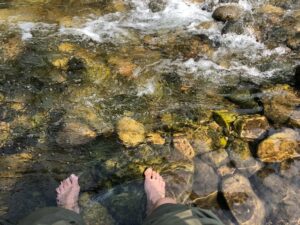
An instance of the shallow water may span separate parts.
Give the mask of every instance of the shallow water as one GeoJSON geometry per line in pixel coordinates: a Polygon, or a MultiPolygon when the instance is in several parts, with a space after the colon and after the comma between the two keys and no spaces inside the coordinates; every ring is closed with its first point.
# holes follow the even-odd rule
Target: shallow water
{"type": "Polygon", "coordinates": [[[145,217],[145,198],[142,173],[146,167],[151,166],[160,171],[168,182],[167,193],[183,203],[211,209],[227,224],[299,224],[300,189],[299,138],[294,134],[297,153],[275,162],[264,162],[258,152],[259,144],[273,134],[289,128],[298,134],[300,122],[292,116],[298,114],[300,101],[295,80],[295,69],[299,62],[299,3],[295,1],[262,0],[258,1],[240,0],[238,4],[243,15],[237,23],[216,21],[211,14],[226,1],[216,1],[170,0],[162,1],[158,8],[152,8],[150,0],[85,0],[79,1],[41,0],[33,1],[5,0],[0,2],[0,161],[0,222],[16,224],[18,220],[37,208],[55,205],[55,189],[60,180],[72,173],[80,175],[82,213],[88,224],[140,224],[145,217]],[[269,124],[260,137],[249,139],[241,136],[235,123],[242,115],[265,116],[269,124]],[[124,117],[129,117],[139,122],[145,131],[142,142],[129,147],[121,138],[118,123],[124,117]],[[233,190],[240,189],[247,197],[226,195],[225,185],[234,174],[241,174],[246,179],[231,185],[233,190]],[[226,110],[226,116],[233,114],[233,120],[223,122],[218,119],[218,110],[226,110]],[[250,155],[235,154],[235,149],[246,144],[250,155]],[[176,140],[186,140],[182,145],[176,146],[176,140]],[[150,137],[154,132],[159,138],[154,141],[150,137]],[[186,156],[186,151],[192,151],[195,157],[186,156]],[[284,91],[288,92],[287,97],[280,97],[284,91]],[[275,96],[271,103],[267,102],[270,96],[275,96]],[[270,3],[274,8],[263,7],[270,3]]]}

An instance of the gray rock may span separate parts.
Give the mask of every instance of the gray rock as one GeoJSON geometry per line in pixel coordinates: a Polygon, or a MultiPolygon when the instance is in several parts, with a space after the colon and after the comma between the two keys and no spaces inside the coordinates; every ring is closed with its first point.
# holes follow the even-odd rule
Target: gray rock
{"type": "Polygon", "coordinates": [[[155,13],[156,12],[163,11],[165,8],[167,4],[167,1],[165,0],[151,0],[148,5],[151,10],[151,11],[155,13]]]}
{"type": "Polygon", "coordinates": [[[248,225],[261,225],[265,224],[265,210],[263,202],[260,199],[255,193],[252,188],[248,179],[240,174],[236,174],[232,176],[225,178],[222,183],[222,191],[229,207],[232,213],[238,222],[239,224],[248,225]]]}
{"type": "Polygon", "coordinates": [[[225,22],[228,21],[235,21],[239,20],[243,13],[243,9],[241,8],[236,4],[230,4],[226,5],[217,7],[213,13],[212,17],[216,20],[225,22]]]}
{"type": "Polygon", "coordinates": [[[235,139],[233,143],[230,145],[228,149],[230,158],[234,164],[237,169],[244,175],[248,177],[254,174],[262,168],[262,163],[255,159],[252,155],[251,151],[250,151],[248,143],[238,139],[235,139]]]}
{"type": "Polygon", "coordinates": [[[243,24],[242,22],[234,22],[228,21],[222,29],[222,34],[233,33],[239,34],[239,35],[244,33],[244,29],[243,24]]]}

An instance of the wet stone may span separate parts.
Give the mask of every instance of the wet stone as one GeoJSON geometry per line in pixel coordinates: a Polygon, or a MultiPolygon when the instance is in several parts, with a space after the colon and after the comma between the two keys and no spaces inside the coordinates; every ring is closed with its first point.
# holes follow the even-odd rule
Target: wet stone
{"type": "Polygon", "coordinates": [[[193,148],[189,142],[185,137],[180,137],[174,137],[173,141],[175,149],[176,149],[183,155],[190,160],[194,158],[195,154],[195,152],[193,148]]]}
{"type": "Polygon", "coordinates": [[[270,126],[266,117],[259,115],[248,115],[244,116],[241,116],[234,122],[234,126],[236,131],[240,137],[241,138],[247,140],[253,140],[261,138],[265,135],[270,126]]]}
{"type": "Polygon", "coordinates": [[[265,224],[265,209],[263,203],[253,190],[248,179],[240,174],[235,174],[235,175],[223,179],[222,184],[222,191],[228,205],[232,213],[239,224],[247,225],[251,225],[255,224],[257,225],[261,225],[265,224]]]}
{"type": "Polygon", "coordinates": [[[120,119],[117,124],[117,131],[119,138],[123,143],[124,145],[128,147],[132,147],[136,146],[141,143],[144,142],[145,138],[145,129],[143,125],[143,124],[140,123],[129,117],[124,117],[120,119]]]}
{"type": "Polygon", "coordinates": [[[240,35],[244,33],[244,29],[243,24],[242,22],[232,22],[228,21],[222,29],[222,34],[233,33],[239,34],[240,35]]]}
{"type": "Polygon", "coordinates": [[[251,151],[250,151],[248,143],[242,140],[236,139],[235,139],[228,149],[230,158],[234,164],[234,165],[244,176],[248,177],[254,174],[262,168],[262,163],[255,159],[252,155],[251,151]]]}
{"type": "Polygon", "coordinates": [[[243,13],[243,9],[241,8],[236,4],[230,4],[228,5],[220,6],[214,10],[212,17],[216,20],[225,22],[228,21],[236,21],[240,18],[243,13]]]}
{"type": "Polygon", "coordinates": [[[95,139],[96,137],[96,132],[91,129],[88,125],[80,123],[81,122],[68,122],[63,126],[62,130],[58,132],[56,139],[57,144],[63,147],[69,147],[81,145],[85,144],[95,139]]]}
{"type": "Polygon", "coordinates": [[[219,178],[215,170],[208,164],[202,160],[196,159],[195,162],[195,169],[193,185],[193,191],[192,195],[194,199],[199,198],[206,197],[218,191],[218,188],[219,178]]]}
{"type": "Polygon", "coordinates": [[[153,13],[158,12],[164,10],[167,4],[167,1],[165,0],[151,0],[148,5],[151,10],[153,13]]]}
{"type": "Polygon", "coordinates": [[[282,131],[274,134],[270,136],[259,144],[257,154],[261,161],[266,162],[279,162],[283,161],[287,159],[291,159],[299,156],[300,153],[299,144],[300,137],[298,132],[291,129],[285,129],[282,131]]]}
{"type": "Polygon", "coordinates": [[[10,136],[10,125],[8,123],[4,122],[0,122],[0,147],[4,146],[8,140],[10,136]]]}
{"type": "Polygon", "coordinates": [[[86,224],[87,225],[104,225],[102,224],[112,225],[116,224],[116,223],[111,216],[106,208],[98,202],[90,199],[90,197],[88,193],[84,193],[80,196],[79,203],[81,207],[81,213],[86,224]]]}
{"type": "Polygon", "coordinates": [[[201,158],[205,161],[207,162],[215,168],[217,168],[223,165],[224,165],[229,162],[229,159],[228,154],[225,149],[221,149],[213,151],[212,151],[201,155],[201,158]]]}
{"type": "Polygon", "coordinates": [[[265,116],[273,122],[277,124],[283,124],[288,122],[292,113],[297,109],[297,107],[300,103],[300,99],[295,92],[290,86],[286,85],[276,85],[276,86],[264,89],[263,92],[262,101],[264,106],[264,110],[265,116]]]}
{"type": "Polygon", "coordinates": [[[237,116],[235,113],[227,111],[228,110],[218,110],[213,112],[213,117],[216,122],[221,126],[223,127],[228,131],[232,130],[231,129],[231,126],[235,120],[236,120],[237,116]]]}

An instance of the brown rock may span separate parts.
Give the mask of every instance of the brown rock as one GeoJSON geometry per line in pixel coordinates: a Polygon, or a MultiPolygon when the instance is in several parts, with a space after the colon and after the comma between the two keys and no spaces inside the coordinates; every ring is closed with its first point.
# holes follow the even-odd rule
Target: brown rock
{"type": "Polygon", "coordinates": [[[269,128],[269,124],[267,119],[263,116],[259,115],[247,115],[245,116],[240,116],[234,123],[234,125],[235,129],[241,138],[248,140],[254,140],[262,137],[266,132],[269,128]]]}
{"type": "Polygon", "coordinates": [[[288,122],[292,114],[300,103],[300,99],[297,95],[295,91],[288,85],[277,85],[263,90],[263,94],[262,101],[264,105],[264,110],[266,117],[271,120],[275,123],[278,124],[283,124],[288,122]]]}
{"type": "Polygon", "coordinates": [[[81,145],[85,144],[95,139],[96,137],[96,132],[95,132],[88,126],[79,122],[69,122],[67,123],[66,123],[62,130],[57,134],[56,140],[57,144],[58,144],[63,147],[69,147],[81,145]]]}
{"type": "Polygon", "coordinates": [[[267,5],[264,5],[260,7],[259,7],[258,11],[259,13],[270,14],[274,14],[278,16],[282,16],[284,14],[284,10],[282,8],[274,6],[270,4],[265,4],[267,5]]]}
{"type": "Polygon", "coordinates": [[[144,142],[145,138],[145,129],[143,125],[143,124],[140,123],[129,117],[124,117],[118,121],[117,126],[117,132],[120,139],[126,147],[134,147],[143,142],[144,142]]]}
{"type": "Polygon", "coordinates": [[[149,133],[147,136],[147,141],[156,145],[164,145],[165,143],[165,139],[158,133],[149,133]]]}
{"type": "Polygon", "coordinates": [[[280,162],[285,160],[288,159],[296,157],[300,155],[299,142],[300,138],[299,133],[291,129],[286,129],[281,132],[272,135],[260,143],[257,154],[261,161],[266,162],[280,162]]]}
{"type": "Polygon", "coordinates": [[[243,13],[243,9],[238,6],[239,5],[233,4],[229,4],[231,5],[226,5],[218,7],[213,13],[212,17],[217,20],[220,21],[226,22],[227,21],[236,21],[240,18],[243,13]]]}
{"type": "Polygon", "coordinates": [[[174,143],[174,147],[183,155],[189,159],[193,159],[195,155],[195,152],[193,148],[189,142],[185,137],[180,137],[174,137],[173,141],[174,143]]]}

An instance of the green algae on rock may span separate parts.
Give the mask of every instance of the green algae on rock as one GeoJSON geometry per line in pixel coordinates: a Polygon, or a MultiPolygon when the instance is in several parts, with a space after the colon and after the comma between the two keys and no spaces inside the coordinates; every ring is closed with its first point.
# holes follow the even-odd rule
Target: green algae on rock
{"type": "Polygon", "coordinates": [[[247,225],[251,225],[255,224],[257,225],[261,225],[265,224],[265,219],[266,213],[264,205],[262,201],[256,194],[253,190],[249,181],[247,178],[239,174],[232,175],[234,176],[227,177],[222,180],[222,191],[228,205],[232,213],[239,224],[247,225]]]}
{"type": "Polygon", "coordinates": [[[282,131],[274,134],[270,136],[259,144],[257,154],[261,161],[266,162],[279,162],[283,161],[287,159],[291,159],[295,157],[298,157],[300,153],[299,143],[300,137],[298,132],[291,129],[285,129],[282,131]]]}
{"type": "Polygon", "coordinates": [[[221,126],[225,128],[227,131],[228,133],[231,129],[231,126],[233,123],[237,118],[237,114],[230,112],[226,110],[218,110],[213,112],[213,117],[216,122],[221,126]]]}
{"type": "Polygon", "coordinates": [[[143,125],[143,124],[140,123],[129,117],[124,117],[120,119],[117,124],[117,132],[120,139],[126,147],[134,147],[143,142],[144,142],[145,138],[145,129],[143,125]]]}

